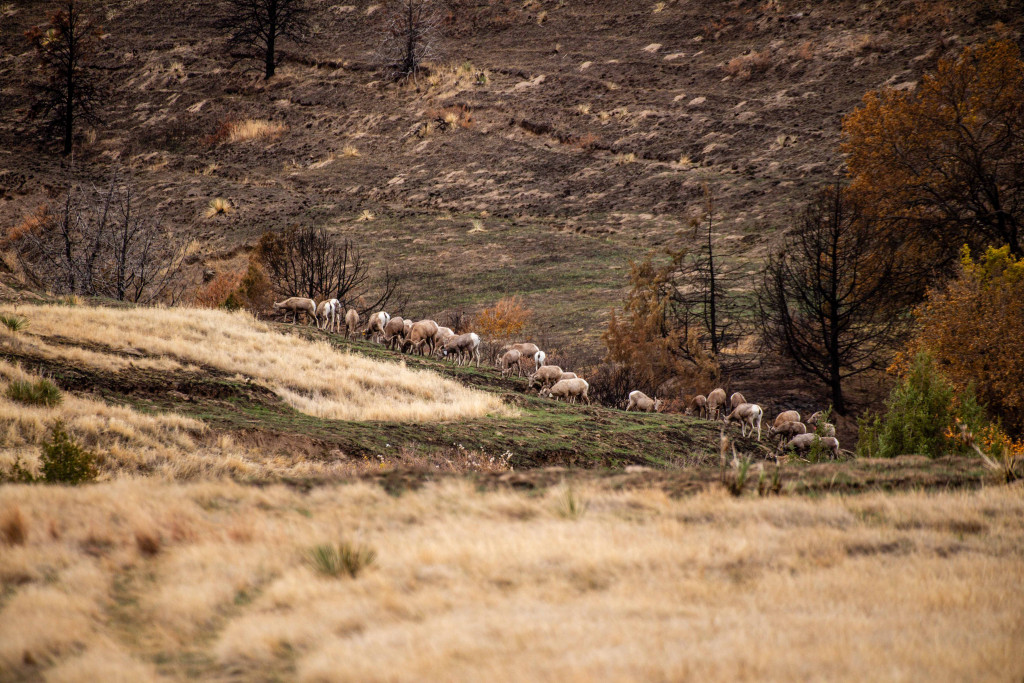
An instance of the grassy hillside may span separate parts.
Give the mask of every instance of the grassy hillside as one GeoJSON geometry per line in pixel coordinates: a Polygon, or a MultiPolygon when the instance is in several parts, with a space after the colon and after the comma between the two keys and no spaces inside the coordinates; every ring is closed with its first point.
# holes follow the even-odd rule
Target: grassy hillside
{"type": "Polygon", "coordinates": [[[193,273],[237,267],[260,232],[297,223],[323,225],[360,242],[376,262],[388,262],[403,272],[414,317],[435,316],[447,308],[477,308],[509,292],[523,295],[538,314],[538,328],[558,343],[582,339],[592,344],[621,292],[625,261],[652,248],[689,240],[688,220],[702,211],[705,186],[715,195],[719,240],[738,247],[755,270],[761,253],[809,187],[834,178],[843,166],[838,150],[840,118],[872,87],[909,87],[941,57],[982,38],[1019,35],[1021,19],[1008,2],[808,2],[799,0],[635,3],[544,2],[456,5],[433,73],[407,85],[383,82],[371,59],[380,33],[377,3],[334,4],[317,1],[312,40],[301,48],[285,45],[285,64],[269,83],[225,54],[224,37],[214,27],[217,3],[207,0],[117,0],[103,4],[104,43],[99,64],[107,94],[102,125],[83,133],[73,168],[33,143],[27,113],[32,57],[21,33],[45,19],[48,3],[30,0],[5,6],[0,48],[0,195],[0,228],[9,230],[72,178],[100,179],[115,165],[131,173],[149,207],[176,231],[197,233],[201,246],[193,273]],[[232,142],[217,133],[232,121],[268,121],[278,128],[268,137],[232,142]],[[207,204],[216,197],[230,200],[236,212],[205,219],[207,204]]]}

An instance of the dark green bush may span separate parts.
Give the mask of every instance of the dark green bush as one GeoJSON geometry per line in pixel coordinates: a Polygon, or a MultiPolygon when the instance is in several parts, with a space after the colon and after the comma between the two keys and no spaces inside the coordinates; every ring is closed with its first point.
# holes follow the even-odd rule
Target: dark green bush
{"type": "Polygon", "coordinates": [[[56,483],[77,484],[95,479],[97,475],[96,456],[72,439],[66,430],[62,422],[58,421],[53,428],[50,440],[43,442],[41,456],[43,479],[48,483],[56,483]]]}
{"type": "Polygon", "coordinates": [[[11,400],[31,405],[40,405],[50,407],[58,405],[62,402],[62,396],[58,387],[49,380],[41,379],[35,382],[24,380],[13,380],[7,387],[6,396],[11,400]]]}

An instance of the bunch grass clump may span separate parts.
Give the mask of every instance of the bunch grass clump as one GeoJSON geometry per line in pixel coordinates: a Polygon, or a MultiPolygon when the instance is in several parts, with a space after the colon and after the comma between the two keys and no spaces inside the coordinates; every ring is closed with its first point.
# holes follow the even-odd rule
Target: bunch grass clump
{"type": "Polygon", "coordinates": [[[29,405],[52,407],[59,405],[64,400],[58,387],[48,379],[43,378],[36,381],[17,379],[11,381],[6,390],[6,397],[11,400],[29,405]]]}
{"type": "Polygon", "coordinates": [[[23,330],[28,324],[28,319],[14,314],[4,313],[0,315],[0,322],[12,332],[17,332],[23,330]]]}
{"type": "Polygon", "coordinates": [[[312,568],[319,573],[327,576],[336,577],[347,575],[351,578],[356,578],[361,571],[375,562],[377,555],[375,550],[362,544],[354,544],[344,541],[337,544],[318,544],[309,550],[308,560],[312,568]]]}

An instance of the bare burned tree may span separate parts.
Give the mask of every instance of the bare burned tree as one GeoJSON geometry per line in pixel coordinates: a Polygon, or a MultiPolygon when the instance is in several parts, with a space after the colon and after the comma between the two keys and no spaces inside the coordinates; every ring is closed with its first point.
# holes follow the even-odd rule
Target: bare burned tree
{"type": "Polygon", "coordinates": [[[445,21],[445,6],[441,0],[387,0],[381,13],[383,24],[383,38],[377,52],[379,62],[389,75],[395,79],[416,76],[423,68],[423,62],[437,58],[442,27],[445,21]]]}
{"type": "Polygon", "coordinates": [[[900,297],[907,288],[897,251],[887,244],[846,190],[836,185],[822,190],[808,205],[794,232],[770,254],[757,296],[762,332],[768,346],[787,355],[800,369],[822,381],[830,390],[832,404],[837,412],[845,415],[847,408],[843,390],[843,381],[866,371],[886,367],[894,345],[905,332],[908,321],[900,297]]]}
{"type": "Polygon", "coordinates": [[[397,277],[385,266],[375,287],[371,267],[353,242],[330,234],[322,227],[294,227],[281,232],[265,232],[257,248],[258,257],[265,268],[275,290],[283,296],[305,296],[312,299],[337,298],[346,307],[356,308],[362,314],[376,311],[396,302],[397,277]]]}
{"type": "Polygon", "coordinates": [[[27,279],[34,286],[57,293],[107,297],[121,301],[146,304],[159,302],[172,303],[179,301],[187,284],[184,269],[188,239],[176,239],[162,230],[158,223],[147,219],[136,202],[131,184],[119,182],[116,176],[105,191],[86,192],[77,187],[70,188],[59,205],[48,207],[24,230],[10,239],[27,279]]]}
{"type": "Polygon", "coordinates": [[[67,156],[72,150],[75,125],[81,120],[94,122],[98,120],[94,108],[98,95],[96,76],[90,67],[99,39],[99,29],[87,13],[85,3],[80,0],[64,0],[60,9],[52,14],[48,26],[42,27],[36,26],[26,32],[26,37],[35,49],[42,78],[37,85],[38,94],[30,110],[30,116],[44,120],[44,134],[49,138],[59,135],[63,140],[62,153],[67,156]]]}
{"type": "Polygon", "coordinates": [[[296,43],[304,42],[310,29],[309,20],[310,10],[306,0],[223,0],[223,12],[220,22],[220,27],[230,32],[229,47],[245,57],[262,61],[265,78],[273,78],[279,59],[278,43],[283,40],[290,40],[296,43]]]}

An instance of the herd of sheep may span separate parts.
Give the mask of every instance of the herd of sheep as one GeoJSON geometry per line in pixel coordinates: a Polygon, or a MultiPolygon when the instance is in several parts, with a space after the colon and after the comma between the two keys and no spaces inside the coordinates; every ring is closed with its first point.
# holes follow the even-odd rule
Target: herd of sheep
{"type": "MultiPolygon", "coordinates": [[[[480,337],[475,333],[458,334],[432,320],[413,321],[381,311],[371,315],[363,332],[365,337],[396,351],[438,356],[460,365],[480,362],[480,337]]],[[[539,390],[539,396],[575,403],[580,400],[590,403],[588,381],[557,366],[545,364],[547,354],[532,343],[516,343],[504,350],[497,363],[503,377],[515,372],[522,378],[525,368],[532,366],[533,370],[528,376],[531,387],[539,390]]],[[[816,441],[835,458],[839,458],[839,445],[833,425],[823,421],[821,412],[814,413],[803,423],[797,410],[788,410],[779,414],[768,430],[769,437],[778,437],[779,450],[809,451],[816,441]]],[[[761,441],[763,410],[759,405],[747,402],[740,392],[733,393],[728,399],[724,389],[717,388],[705,396],[699,395],[690,400],[684,413],[710,420],[722,419],[726,425],[739,422],[742,436],[756,432],[761,441]]],[[[300,313],[307,314],[309,324],[337,333],[343,320],[346,338],[357,334],[361,318],[356,310],[350,308],[342,314],[342,306],[337,299],[324,300],[318,304],[309,298],[292,297],[273,305],[275,310],[293,314],[292,323],[297,322],[300,313]]],[[[631,391],[628,397],[627,411],[660,412],[662,400],[649,397],[641,391],[631,391]]]]}

